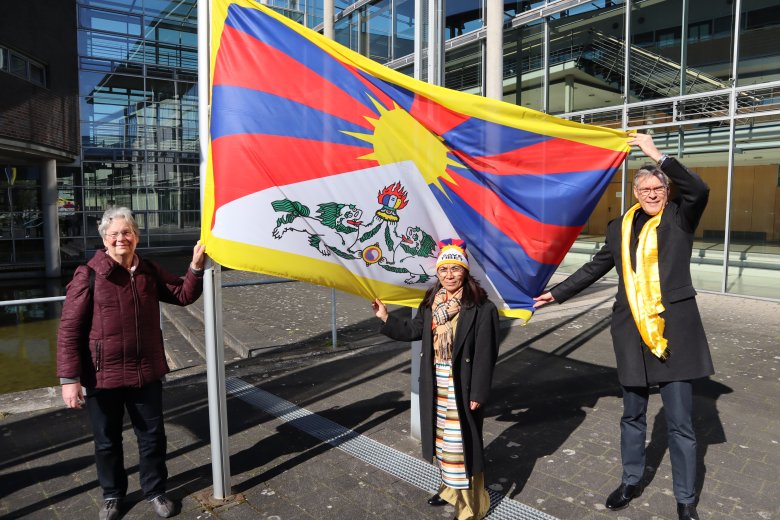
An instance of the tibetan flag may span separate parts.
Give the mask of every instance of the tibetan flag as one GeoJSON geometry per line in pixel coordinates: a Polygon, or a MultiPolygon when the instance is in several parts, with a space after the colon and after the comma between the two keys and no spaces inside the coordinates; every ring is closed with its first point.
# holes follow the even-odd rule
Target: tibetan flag
{"type": "Polygon", "coordinates": [[[416,306],[435,279],[436,242],[449,238],[466,240],[472,271],[504,315],[529,319],[534,297],[541,292],[588,219],[629,148],[625,132],[573,123],[506,103],[427,84],[380,65],[250,0],[214,0],[211,24],[211,92],[210,145],[201,234],[211,258],[228,267],[301,280],[396,304],[416,306]]]}

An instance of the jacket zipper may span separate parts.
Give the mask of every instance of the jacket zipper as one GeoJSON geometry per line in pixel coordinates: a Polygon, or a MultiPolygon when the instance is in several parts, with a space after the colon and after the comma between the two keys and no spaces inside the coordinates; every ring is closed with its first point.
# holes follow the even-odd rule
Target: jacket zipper
{"type": "Polygon", "coordinates": [[[102,367],[102,345],[99,340],[95,342],[95,368],[96,372],[101,371],[102,367]]]}
{"type": "Polygon", "coordinates": [[[133,271],[130,271],[131,283],[131,290],[132,290],[135,314],[136,342],[136,368],[139,386],[139,387],[143,387],[143,378],[140,361],[141,357],[140,334],[140,329],[138,320],[139,318],[139,302],[135,280],[133,271]]]}

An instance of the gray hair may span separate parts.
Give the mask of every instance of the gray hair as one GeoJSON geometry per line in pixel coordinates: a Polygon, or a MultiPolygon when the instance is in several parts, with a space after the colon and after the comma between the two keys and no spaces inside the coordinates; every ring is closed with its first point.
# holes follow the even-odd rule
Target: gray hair
{"type": "Polygon", "coordinates": [[[649,177],[655,177],[662,183],[664,187],[668,189],[670,184],[668,176],[659,168],[652,164],[645,164],[636,171],[633,181],[634,187],[638,186],[638,182],[642,179],[649,177]]]}
{"type": "Polygon", "coordinates": [[[118,219],[124,220],[131,226],[133,231],[136,236],[140,236],[140,231],[131,211],[128,207],[117,207],[113,206],[106,209],[98,225],[98,231],[102,239],[105,239],[105,234],[106,230],[110,225],[113,220],[118,219]]]}

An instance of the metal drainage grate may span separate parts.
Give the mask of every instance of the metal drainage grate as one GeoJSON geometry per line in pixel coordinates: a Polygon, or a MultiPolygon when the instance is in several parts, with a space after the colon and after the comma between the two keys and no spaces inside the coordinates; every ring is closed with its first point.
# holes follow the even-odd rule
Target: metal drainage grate
{"type": "MultiPolygon", "coordinates": [[[[237,378],[229,378],[226,382],[227,391],[234,396],[263,411],[273,415],[300,430],[406,482],[433,494],[439,488],[440,480],[439,471],[433,466],[399,451],[391,448],[265,391],[257,388],[237,378]]],[[[530,507],[489,489],[491,508],[488,517],[492,520],[556,520],[554,517],[530,507]]]]}

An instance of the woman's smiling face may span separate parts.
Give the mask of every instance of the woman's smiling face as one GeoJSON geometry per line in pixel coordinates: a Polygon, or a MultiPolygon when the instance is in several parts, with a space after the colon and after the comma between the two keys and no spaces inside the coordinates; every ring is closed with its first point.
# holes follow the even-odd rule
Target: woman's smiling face
{"type": "Polygon", "coordinates": [[[442,264],[437,269],[437,275],[440,282],[449,294],[453,294],[461,288],[463,284],[466,269],[458,264],[442,264]]]}

